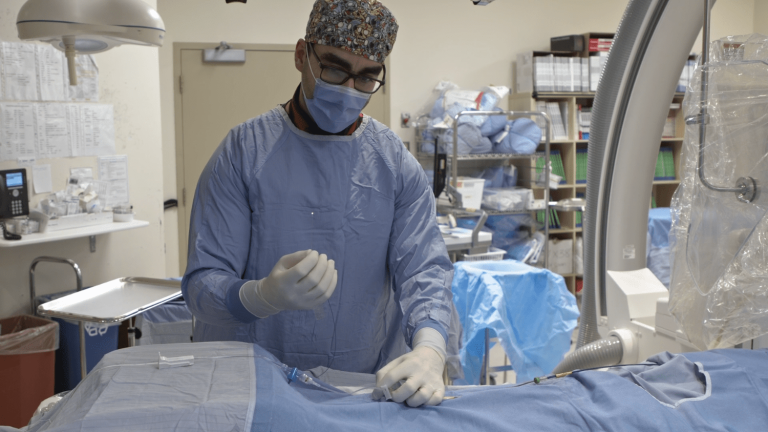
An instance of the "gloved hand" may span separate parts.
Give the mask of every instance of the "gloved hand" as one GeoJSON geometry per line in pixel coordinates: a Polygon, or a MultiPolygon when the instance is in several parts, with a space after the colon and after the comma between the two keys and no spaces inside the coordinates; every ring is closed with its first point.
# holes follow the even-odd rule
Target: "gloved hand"
{"type": "MultiPolygon", "coordinates": [[[[412,407],[417,407],[425,404],[430,405],[437,405],[442,402],[445,392],[445,386],[443,380],[443,372],[445,365],[445,355],[439,353],[439,348],[430,343],[420,344],[416,342],[413,351],[397,358],[376,373],[378,387],[392,388],[396,384],[402,380],[406,380],[400,387],[391,392],[392,400],[399,403],[405,402],[412,407]]],[[[432,329],[422,329],[419,333],[429,330],[437,334],[445,352],[445,342],[440,334],[432,329]]]]}
{"type": "Polygon", "coordinates": [[[305,250],[286,255],[281,258],[266,278],[256,281],[250,281],[243,285],[240,291],[240,298],[244,306],[252,313],[260,318],[264,318],[284,310],[310,310],[327,301],[333,293],[337,284],[337,273],[334,260],[329,260],[325,254],[320,255],[317,251],[305,250]]]}

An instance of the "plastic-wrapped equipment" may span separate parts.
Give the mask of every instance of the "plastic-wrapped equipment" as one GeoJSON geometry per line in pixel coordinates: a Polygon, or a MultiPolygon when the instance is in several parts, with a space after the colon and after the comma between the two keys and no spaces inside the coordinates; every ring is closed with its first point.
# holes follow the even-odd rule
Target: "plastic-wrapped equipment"
{"type": "MultiPolygon", "coordinates": [[[[699,178],[698,166],[701,153],[704,178],[712,185],[733,188],[741,177],[753,177],[761,190],[768,184],[768,37],[760,35],[727,37],[710,44],[710,61],[706,66],[709,82],[706,102],[709,116],[703,150],[699,152],[700,124],[686,126],[683,154],[682,181],[672,200],[672,228],[670,238],[672,265],[669,307],[690,340],[701,350],[732,346],[768,332],[768,218],[768,195],[762,190],[752,203],[741,202],[733,192],[719,192],[707,188],[699,178]]],[[[702,66],[698,65],[684,101],[685,117],[696,116],[700,113],[702,66]]]]}
{"type": "Polygon", "coordinates": [[[550,373],[570,347],[571,337],[579,315],[574,296],[568,292],[562,277],[544,269],[534,268],[516,261],[456,262],[452,287],[454,303],[464,330],[460,357],[466,379],[455,382],[459,384],[478,384],[484,350],[484,336],[486,327],[499,339],[517,375],[517,381],[521,382],[550,373]]]}

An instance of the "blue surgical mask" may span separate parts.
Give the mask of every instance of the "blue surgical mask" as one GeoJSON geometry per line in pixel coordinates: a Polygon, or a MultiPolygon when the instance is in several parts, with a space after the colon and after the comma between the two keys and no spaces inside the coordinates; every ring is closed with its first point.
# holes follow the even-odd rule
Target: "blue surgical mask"
{"type": "MultiPolygon", "coordinates": [[[[315,80],[314,99],[308,99],[302,83],[302,90],[306,104],[312,117],[320,128],[331,133],[338,133],[350,126],[359,116],[362,110],[368,102],[371,95],[346,86],[329,84],[315,77],[310,64],[310,71],[315,80]]],[[[307,51],[307,61],[309,62],[308,49],[307,51]]]]}

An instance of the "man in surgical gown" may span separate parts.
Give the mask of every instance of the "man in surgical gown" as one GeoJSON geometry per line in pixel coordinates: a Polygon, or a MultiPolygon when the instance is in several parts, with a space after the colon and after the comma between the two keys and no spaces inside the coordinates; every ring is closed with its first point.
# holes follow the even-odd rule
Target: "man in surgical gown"
{"type": "Polygon", "coordinates": [[[291,101],[233,128],[210,159],[199,180],[192,211],[187,269],[182,284],[184,298],[197,320],[194,335],[196,341],[233,340],[257,343],[288,365],[308,369],[322,365],[339,370],[377,374],[377,385],[392,388],[401,382],[392,399],[412,406],[440,404],[444,393],[442,374],[445,363],[447,333],[451,318],[453,268],[435,220],[435,202],[423,170],[398,137],[384,125],[360,112],[387,78],[383,63],[395,43],[398,24],[389,10],[376,0],[319,0],[313,6],[305,37],[296,44],[295,65],[303,77],[291,101]]]}

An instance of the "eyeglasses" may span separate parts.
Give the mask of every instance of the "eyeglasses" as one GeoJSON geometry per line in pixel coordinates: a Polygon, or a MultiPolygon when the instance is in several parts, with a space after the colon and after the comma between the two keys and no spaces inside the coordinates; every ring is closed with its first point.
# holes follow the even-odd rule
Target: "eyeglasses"
{"type": "Polygon", "coordinates": [[[385,83],[384,78],[387,72],[383,64],[382,66],[381,79],[379,79],[368,76],[354,74],[331,66],[323,65],[312,44],[308,44],[310,47],[321,69],[320,79],[329,84],[336,85],[342,85],[350,79],[354,79],[354,88],[359,91],[370,94],[372,94],[379,90],[385,83]]]}

